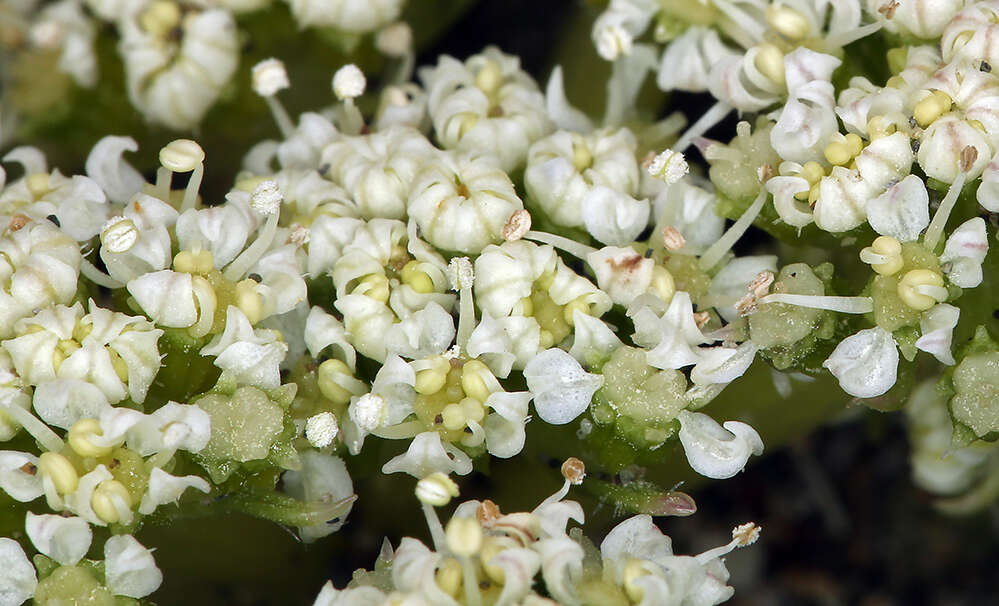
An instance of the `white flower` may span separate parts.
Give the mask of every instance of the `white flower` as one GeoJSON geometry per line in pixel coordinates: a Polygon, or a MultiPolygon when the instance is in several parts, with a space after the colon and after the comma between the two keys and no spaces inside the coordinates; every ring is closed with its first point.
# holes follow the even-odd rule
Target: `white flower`
{"type": "Polygon", "coordinates": [[[544,350],[525,366],[523,373],[529,389],[534,395],[535,408],[543,421],[553,424],[565,424],[575,419],[589,407],[593,394],[604,384],[603,376],[587,373],[569,353],[557,348],[544,350]]]}
{"type": "Polygon", "coordinates": [[[939,361],[944,364],[955,365],[955,360],[951,351],[951,346],[953,335],[953,330],[956,326],[960,315],[960,309],[954,306],[946,304],[937,304],[922,314],[920,321],[921,337],[915,341],[915,345],[918,349],[930,353],[939,361]]]}
{"type": "Polygon", "coordinates": [[[67,517],[50,514],[36,515],[29,511],[26,516],[25,523],[25,529],[29,538],[38,551],[64,565],[69,566],[74,565],[84,557],[89,549],[92,539],[92,534],[90,526],[86,520],[75,516],[67,517]]]}
{"type": "Polygon", "coordinates": [[[729,322],[735,322],[741,316],[735,304],[745,296],[751,283],[763,272],[777,273],[777,257],[773,255],[747,255],[735,258],[723,266],[719,272],[714,276],[708,290],[708,295],[713,301],[715,309],[723,319],[729,322]]]}
{"type": "Polygon", "coordinates": [[[656,264],[654,260],[644,257],[631,248],[623,248],[608,246],[586,256],[587,263],[593,270],[600,288],[608,294],[614,303],[627,306],[637,297],[648,291],[652,283],[656,264]]]}
{"type": "Polygon", "coordinates": [[[514,212],[524,207],[507,175],[487,158],[471,158],[446,154],[425,166],[416,176],[411,186],[408,204],[409,215],[419,228],[423,238],[439,249],[464,253],[477,253],[490,243],[500,242],[502,230],[514,212]]]}
{"type": "MultiPolygon", "coordinates": [[[[282,474],[286,492],[297,499],[309,504],[322,503],[338,504],[342,503],[354,495],[354,488],[346,466],[341,458],[312,451],[301,452],[302,469],[297,471],[287,471],[282,474]]],[[[299,533],[304,541],[311,542],[337,531],[342,527],[352,506],[352,501],[347,501],[344,506],[338,507],[334,517],[309,526],[299,527],[299,533]]]]}
{"type": "Polygon", "coordinates": [[[720,425],[710,417],[702,413],[682,411],[677,416],[681,426],[678,435],[689,463],[694,471],[709,478],[720,479],[732,477],[744,468],[750,456],[762,454],[764,446],[759,434],[749,425],[735,421],[728,421],[720,425]]]}
{"type": "Polygon", "coordinates": [[[496,158],[503,170],[510,171],[522,166],[530,144],[550,132],[553,126],[547,114],[544,98],[533,79],[519,67],[519,58],[502,53],[496,47],[488,47],[481,53],[470,57],[463,63],[445,55],[441,57],[436,67],[425,67],[418,72],[428,94],[428,109],[437,138],[443,147],[468,154],[487,154],[496,158]]]}
{"type": "MultiPolygon", "coordinates": [[[[124,62],[127,88],[130,100],[149,120],[177,130],[189,129],[196,125],[215,101],[235,70],[238,62],[239,48],[235,23],[227,10],[212,9],[188,15],[166,15],[161,19],[149,19],[156,24],[152,31],[146,31],[140,23],[139,14],[120,20],[121,40],[119,50],[124,62]],[[180,27],[180,41],[176,43],[166,41],[176,27],[180,27]]],[[[156,4],[149,4],[145,11],[156,10],[156,4]]]]}
{"type": "MultiPolygon", "coordinates": [[[[823,149],[833,134],[838,132],[838,121],[834,110],[835,102],[833,85],[826,79],[816,78],[806,80],[801,70],[788,70],[787,74],[788,100],[780,111],[775,125],[771,132],[771,143],[774,149],[784,160],[801,163],[821,158],[823,149]]],[[[827,62],[836,67],[840,62],[835,58],[800,47],[785,57],[786,65],[816,65],[827,62]]]]}
{"type": "Polygon", "coordinates": [[[583,226],[584,199],[598,186],[609,188],[626,196],[636,195],[639,184],[639,167],[635,157],[637,145],[634,135],[627,129],[606,129],[586,135],[560,131],[536,142],[530,147],[524,179],[528,194],[533,201],[538,204],[548,217],[560,225],[574,227],[583,226]]]}
{"type": "Polygon", "coordinates": [[[136,598],[142,598],[154,592],[162,582],[163,576],[156,564],[151,551],[143,546],[131,535],[118,535],[110,537],[105,543],[104,548],[105,563],[104,561],[106,585],[114,594],[136,598]]]}
{"type": "Polygon", "coordinates": [[[341,135],[331,121],[322,115],[312,112],[303,112],[299,117],[298,124],[292,136],[287,138],[276,147],[276,155],[282,167],[286,169],[298,169],[312,171],[319,166],[320,154],[326,146],[339,139],[341,135]]]}
{"type": "Polygon", "coordinates": [[[211,436],[211,417],[197,405],[184,405],[173,402],[169,402],[130,427],[127,433],[127,447],[144,457],[159,452],[169,452],[180,450],[196,453],[205,448],[211,436]]]}
{"type": "Polygon", "coordinates": [[[153,513],[160,505],[177,502],[187,488],[194,488],[208,494],[212,488],[207,481],[198,476],[190,475],[181,477],[170,475],[158,467],[153,467],[150,473],[147,490],[142,498],[138,509],[139,513],[146,515],[153,513]]]}
{"type": "Polygon", "coordinates": [[[328,347],[338,354],[337,357],[346,363],[351,370],[355,369],[356,359],[356,352],[347,339],[342,323],[333,316],[327,313],[320,306],[313,306],[310,310],[305,324],[304,337],[307,348],[313,357],[319,357],[321,352],[328,347]]]}
{"type": "Polygon", "coordinates": [[[985,221],[980,217],[975,217],[963,223],[954,230],[946,241],[944,250],[940,257],[944,271],[950,282],[962,288],[973,288],[981,284],[983,278],[982,265],[988,251],[988,241],[985,221]]]}
{"type": "Polygon", "coordinates": [[[8,231],[0,240],[0,275],[6,276],[0,292],[0,337],[5,338],[13,336],[16,320],[33,314],[33,310],[44,308],[53,303],[68,303],[76,293],[81,257],[77,243],[49,222],[30,222],[16,231],[8,231]]]}
{"type": "Polygon", "coordinates": [[[361,216],[367,219],[378,217],[403,220],[406,216],[406,206],[412,182],[425,163],[435,161],[437,156],[433,147],[421,133],[410,128],[399,126],[385,129],[375,133],[353,137],[347,137],[332,143],[323,150],[321,162],[330,166],[329,177],[347,190],[355,201],[361,216]]]}
{"type": "Polygon", "coordinates": [[[430,129],[429,119],[427,115],[427,96],[425,91],[417,85],[412,83],[406,83],[401,85],[387,86],[382,90],[377,111],[375,115],[375,130],[380,131],[387,130],[394,126],[400,126],[412,128],[424,133],[430,129]]]}
{"type": "Polygon", "coordinates": [[[33,394],[33,406],[39,417],[47,424],[69,430],[80,419],[97,418],[110,407],[107,398],[97,386],[79,379],[57,379],[45,381],[38,385],[33,394]]]}
{"type": "Polygon", "coordinates": [[[310,0],[288,0],[295,19],[300,27],[333,27],[348,32],[364,33],[373,31],[397,19],[404,4],[404,0],[334,0],[330,1],[310,0]]]}
{"type": "Polygon", "coordinates": [[[455,473],[462,476],[472,471],[472,461],[466,454],[456,447],[448,443],[443,443],[437,431],[427,431],[419,434],[413,438],[406,452],[393,458],[383,465],[382,472],[386,474],[401,472],[406,473],[416,478],[421,479],[437,471],[446,474],[455,473]]]}
{"type": "Polygon", "coordinates": [[[648,224],[649,219],[650,205],[648,200],[638,200],[607,187],[594,186],[583,199],[581,211],[583,223],[589,233],[600,242],[611,245],[623,245],[635,240],[648,224]]]}
{"type": "Polygon", "coordinates": [[[613,61],[624,55],[630,54],[633,40],[645,31],[653,15],[658,12],[658,4],[651,0],[612,0],[609,6],[597,19],[594,23],[591,36],[599,55],[606,60],[613,61]]]}
{"type": "Polygon", "coordinates": [[[862,330],[840,342],[829,357],[823,364],[839,381],[841,387],[850,395],[860,398],[878,397],[886,392],[895,384],[899,357],[894,339],[890,333],[881,327],[874,328],[862,330]]]}
{"type": "Polygon", "coordinates": [[[708,342],[699,329],[693,315],[692,305],[689,294],[678,290],[674,295],[665,312],[659,317],[650,307],[642,307],[632,314],[636,332],[633,337],[636,344],[650,348],[646,355],[646,360],[650,366],[663,369],[679,369],[699,362],[701,358],[698,345],[708,342]]]}
{"type": "Polygon", "coordinates": [[[591,365],[596,361],[605,359],[623,344],[608,324],[599,319],[575,309],[574,319],[573,343],[569,353],[582,364],[591,365]]]}
{"type": "Polygon", "coordinates": [[[611,569],[616,576],[622,575],[624,567],[630,558],[648,560],[664,566],[673,554],[671,539],[654,524],[650,515],[640,514],[631,517],[617,524],[606,536],[600,545],[600,551],[605,569],[611,569]]]}
{"type": "MultiPolygon", "coordinates": [[[[465,352],[471,357],[483,361],[497,377],[506,378],[513,368],[523,369],[526,364],[537,355],[540,347],[541,329],[535,319],[521,316],[513,316],[494,318],[484,309],[480,321],[472,332],[465,346],[465,352]]],[[[584,317],[591,317],[579,312],[584,317]]]]}
{"type": "Polygon", "coordinates": [[[58,68],[71,76],[78,85],[85,88],[91,88],[96,84],[98,75],[97,57],[94,46],[97,31],[92,20],[83,12],[81,4],[78,0],[62,0],[44,7],[32,27],[30,33],[34,43],[47,50],[59,50],[58,68]]]}
{"type": "Polygon", "coordinates": [[[491,455],[501,458],[509,458],[522,451],[526,439],[525,426],[528,414],[528,404],[534,395],[529,392],[513,392],[495,391],[490,394],[484,405],[492,410],[485,418],[483,425],[487,450],[491,455]]]}
{"type": "Polygon", "coordinates": [[[938,38],[946,29],[950,29],[949,23],[966,6],[966,0],[908,0],[895,4],[889,17],[879,9],[885,4],[880,0],[866,0],[867,13],[883,25],[886,30],[904,36],[925,39],[938,38]]]}
{"type": "Polygon", "coordinates": [[[173,257],[170,234],[170,229],[177,221],[178,213],[172,206],[155,197],[140,193],[125,208],[121,216],[113,218],[101,229],[101,245],[100,254],[111,277],[124,283],[148,273],[169,268],[173,257]],[[129,233],[127,240],[119,235],[129,233]]]}
{"type": "Polygon", "coordinates": [[[702,92],[707,90],[710,73],[714,65],[723,58],[737,55],[722,42],[717,31],[713,28],[695,25],[687,28],[682,35],[670,42],[664,50],[659,66],[656,82],[659,88],[664,91],[677,90],[696,92],[702,92]]]}
{"type": "Polygon", "coordinates": [[[681,181],[662,190],[653,201],[652,215],[655,219],[656,227],[659,231],[668,226],[674,228],[683,236],[684,244],[674,252],[685,254],[700,254],[721,237],[726,221],[714,211],[718,197],[709,191],[693,185],[686,181],[681,181]]]}
{"type": "Polygon", "coordinates": [[[981,182],[976,192],[976,197],[980,205],[985,209],[991,212],[999,212],[999,153],[997,153],[985,168],[981,176],[981,182]]]}
{"type": "MultiPolygon", "coordinates": [[[[956,16],[947,23],[941,35],[940,44],[944,60],[948,63],[964,61],[973,62],[984,60],[991,64],[999,64],[999,54],[992,44],[997,29],[996,18],[999,14],[999,10],[992,2],[971,2],[956,16]]],[[[947,0],[943,6],[957,3],[952,0],[947,0]]]]}
{"type": "Polygon", "coordinates": [[[175,232],[179,249],[193,253],[204,251],[211,253],[212,266],[217,269],[221,269],[233,261],[244,248],[249,238],[259,227],[258,215],[252,212],[247,201],[242,197],[231,193],[226,195],[226,202],[221,205],[198,209],[188,209],[176,218],[175,232]]]}
{"type": "Polygon", "coordinates": [[[18,542],[10,538],[2,537],[0,541],[0,605],[5,606],[20,606],[33,596],[38,583],[35,568],[28,559],[18,542]]]}
{"type": "Polygon", "coordinates": [[[162,270],[144,274],[128,282],[125,286],[141,309],[159,326],[181,328],[192,326],[199,318],[199,311],[195,302],[196,294],[191,274],[166,270],[162,270]]]}
{"type": "Polygon", "coordinates": [[[279,339],[277,332],[269,329],[254,329],[245,315],[238,307],[231,305],[227,309],[225,328],[223,333],[216,335],[199,353],[205,356],[217,356],[213,363],[241,384],[254,386],[265,390],[276,389],[281,383],[279,367],[289,347],[279,339]]]}
{"type": "Polygon", "coordinates": [[[691,381],[697,386],[712,385],[722,385],[730,383],[744,374],[752,363],[759,348],[751,341],[745,341],[737,347],[718,346],[699,349],[699,359],[691,371],[691,381]]]}

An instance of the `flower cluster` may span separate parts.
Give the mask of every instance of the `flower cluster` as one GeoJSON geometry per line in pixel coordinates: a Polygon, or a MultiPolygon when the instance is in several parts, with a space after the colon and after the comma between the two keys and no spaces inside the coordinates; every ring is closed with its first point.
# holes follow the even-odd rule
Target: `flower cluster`
{"type": "MultiPolygon", "coordinates": [[[[415,477],[435,548],[407,538],[367,577],[343,591],[325,587],[317,603],[543,604],[532,588],[539,572],[549,595],[563,604],[592,603],[586,592],[629,603],[717,604],[732,595],[721,555],[756,538],[755,526],[738,527],[731,544],[694,557],[679,557],[646,515],[624,521],[597,550],[566,525],[584,515],[561,491],[531,512],[503,514],[490,501],[463,503],[445,528],[432,511],[458,493],[451,478],[545,445],[529,443],[531,427],[570,438],[577,453],[609,473],[683,452],[691,470],[710,479],[732,478],[765,449],[751,410],[719,424],[709,405],[731,385],[762,376],[786,400],[800,383],[834,379],[850,398],[884,410],[911,398],[917,482],[942,494],[991,494],[997,458],[978,442],[999,436],[999,346],[982,326],[971,343],[953,346],[955,329],[981,306],[974,289],[988,280],[988,222],[978,213],[999,211],[999,82],[989,41],[999,10],[996,2],[921,0],[877,6],[854,0],[711,0],[692,7],[669,0],[612,0],[593,26],[598,54],[614,62],[600,123],[571,105],[559,67],[542,86],[513,57],[492,46],[463,60],[447,56],[413,73],[411,39],[404,23],[381,29],[376,46],[399,60],[398,72],[373,88],[357,65],[344,65],[331,77],[336,103],[292,118],[279,97],[293,83],[280,59],[264,60],[247,71],[280,136],[253,145],[221,200],[202,199],[201,185],[211,160],[196,140],[178,139],[163,146],[148,178],[125,157],[139,148],[128,136],[106,136],[92,147],[83,175],[63,176],[36,147],[19,146],[2,157],[16,178],[0,172],[0,488],[14,500],[52,513],[27,514],[28,538],[47,559],[28,564],[21,545],[3,543],[17,600],[43,596],[64,577],[81,587],[139,598],[156,588],[155,564],[132,536],[149,519],[165,519],[188,506],[240,511],[294,527],[305,541],[339,530],[355,501],[351,460],[380,457],[388,440],[400,445],[375,468],[415,477]],[[640,88],[657,66],[659,88],[709,92],[717,102],[686,129],[683,115],[644,123],[635,110],[640,88]],[[888,77],[859,74],[845,46],[861,40],[916,40],[888,51],[888,77]],[[83,563],[93,527],[108,527],[105,566],[83,563]],[[939,387],[911,387],[917,363],[945,366],[939,387]],[[734,109],[744,116],[727,142],[704,135],[734,109]],[[122,565],[143,579],[122,579],[122,565]]],[[[130,99],[152,120],[180,129],[197,123],[237,70],[237,33],[230,12],[255,9],[256,3],[88,2],[93,18],[116,23],[130,99]]],[[[303,25],[371,32],[398,18],[401,2],[290,1],[292,14],[303,25]]],[[[30,13],[31,31],[58,45],[76,70],[94,35],[73,0],[30,13]]],[[[563,470],[568,484],[583,480],[576,460],[563,470]]]]}

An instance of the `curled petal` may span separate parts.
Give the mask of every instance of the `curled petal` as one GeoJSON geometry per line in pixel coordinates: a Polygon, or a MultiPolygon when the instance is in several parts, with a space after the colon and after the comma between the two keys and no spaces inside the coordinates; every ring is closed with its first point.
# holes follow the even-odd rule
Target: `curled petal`
{"type": "Polygon", "coordinates": [[[841,387],[850,395],[860,398],[878,397],[886,392],[896,383],[899,355],[892,334],[880,327],[863,330],[841,341],[830,356],[823,364],[839,381],[841,387]]]}
{"type": "Polygon", "coordinates": [[[445,446],[442,442],[438,433],[433,431],[427,431],[414,437],[406,453],[397,456],[387,462],[382,468],[382,473],[386,474],[400,472],[406,473],[420,479],[438,471],[446,474],[453,473],[464,475],[472,471],[472,463],[470,458],[460,450],[449,444],[445,446]]]}
{"type": "Polygon", "coordinates": [[[565,424],[576,418],[588,408],[594,392],[602,386],[604,381],[602,376],[587,373],[569,353],[556,347],[542,352],[526,365],[523,373],[529,389],[534,395],[535,408],[542,419],[550,424],[565,424]]]}
{"type": "Polygon", "coordinates": [[[916,348],[931,354],[944,364],[955,365],[955,360],[951,351],[951,347],[953,336],[953,331],[957,324],[961,310],[954,306],[946,304],[938,304],[923,314],[920,320],[920,324],[922,335],[915,343],[916,348]]]}
{"type": "Polygon", "coordinates": [[[901,242],[915,241],[930,223],[928,194],[922,179],[914,175],[911,174],[879,196],[869,201],[866,209],[868,221],[874,230],[881,235],[894,237],[901,242]]]}
{"type": "Polygon", "coordinates": [[[743,469],[751,455],[760,455],[765,447],[759,435],[750,425],[735,421],[724,422],[724,428],[706,414],[682,411],[678,416],[681,426],[679,437],[684,449],[685,454],[693,470],[700,474],[713,479],[723,479],[733,476],[743,469]]]}
{"type": "Polygon", "coordinates": [[[87,554],[92,540],[91,526],[83,519],[75,516],[67,517],[51,514],[36,515],[28,511],[25,521],[25,529],[34,546],[42,553],[64,565],[70,566],[74,565],[87,554]]]}
{"type": "Polygon", "coordinates": [[[143,546],[132,535],[117,535],[108,539],[104,547],[106,585],[114,594],[136,598],[141,598],[150,594],[158,588],[162,582],[163,576],[156,564],[151,551],[143,546]]]}

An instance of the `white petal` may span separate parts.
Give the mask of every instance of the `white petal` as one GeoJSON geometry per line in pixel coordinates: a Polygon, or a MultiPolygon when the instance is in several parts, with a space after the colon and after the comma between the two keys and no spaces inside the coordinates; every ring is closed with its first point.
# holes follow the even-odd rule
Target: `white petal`
{"type": "Polygon", "coordinates": [[[162,582],[163,576],[156,564],[151,551],[143,546],[132,535],[119,535],[108,538],[104,547],[106,585],[114,594],[137,598],[142,598],[154,592],[162,582]]]}
{"type": "Polygon", "coordinates": [[[979,285],[983,278],[981,265],[988,251],[988,241],[985,222],[981,217],[975,217],[958,226],[947,239],[943,253],[940,258],[948,278],[952,283],[962,288],[973,288],[979,285]]]}
{"type": "Polygon", "coordinates": [[[957,325],[960,313],[960,308],[947,304],[939,304],[924,312],[920,320],[920,324],[922,335],[915,343],[916,348],[931,354],[944,364],[954,365],[955,361],[951,349],[953,330],[957,325]]]}
{"type": "Polygon", "coordinates": [[[600,545],[600,551],[605,563],[611,563],[621,570],[631,558],[649,560],[662,565],[673,553],[671,539],[660,530],[654,523],[651,516],[646,514],[638,514],[618,523],[607,535],[600,545]]]}
{"type": "Polygon", "coordinates": [[[859,331],[840,342],[830,356],[823,364],[839,381],[841,387],[850,395],[860,398],[868,398],[882,395],[895,385],[899,355],[892,334],[880,327],[876,327],[859,331]]]}
{"type": "Polygon", "coordinates": [[[90,418],[98,418],[110,405],[101,390],[90,383],[75,379],[59,379],[40,384],[34,392],[33,405],[40,418],[48,424],[68,430],[75,423],[81,419],[90,418]]]}
{"type": "Polygon", "coordinates": [[[914,175],[909,175],[879,196],[869,201],[866,209],[868,221],[873,229],[881,235],[894,237],[901,242],[915,241],[929,224],[929,200],[927,191],[922,179],[914,175]]]}
{"type": "Polygon", "coordinates": [[[40,552],[64,565],[70,566],[74,565],[85,556],[91,544],[92,538],[92,531],[86,520],[75,516],[68,517],[52,514],[36,515],[28,511],[25,521],[25,529],[31,541],[40,552]]]}
{"type": "Polygon", "coordinates": [[[603,186],[594,186],[582,199],[582,218],[587,231],[600,242],[610,245],[624,245],[635,240],[648,223],[650,210],[649,200],[636,200],[630,196],[603,186]]]}
{"type": "Polygon", "coordinates": [[[681,427],[678,435],[689,463],[694,471],[709,478],[720,479],[732,477],[744,468],[750,456],[762,454],[764,447],[759,435],[751,426],[737,421],[724,422],[724,428],[706,414],[686,411],[682,411],[678,416],[681,427]]]}
{"type": "Polygon", "coordinates": [[[758,347],[750,341],[746,341],[735,348],[729,348],[722,346],[699,349],[700,359],[691,371],[691,380],[696,385],[719,384],[727,384],[742,376],[748,369],[755,358],[758,347]]]}
{"type": "Polygon", "coordinates": [[[37,586],[37,578],[34,566],[30,562],[18,542],[12,539],[4,537],[0,539],[0,606],[19,606],[32,597],[37,586]]]}
{"type": "Polygon", "coordinates": [[[207,481],[198,476],[192,475],[180,477],[169,474],[155,466],[150,474],[147,492],[142,498],[138,511],[145,515],[151,514],[161,505],[177,502],[187,488],[194,488],[207,494],[210,490],[210,486],[207,481]]]}
{"type": "Polygon", "coordinates": [[[41,475],[37,473],[38,460],[37,456],[27,453],[16,451],[0,451],[0,488],[12,498],[20,502],[29,502],[41,496],[44,492],[41,475]],[[27,473],[24,469],[29,469],[35,467],[35,473],[27,473]]]}
{"type": "Polygon", "coordinates": [[[539,416],[545,421],[552,424],[565,424],[576,418],[589,407],[593,393],[603,385],[603,376],[587,373],[571,355],[561,349],[553,348],[542,352],[527,364],[523,372],[529,389],[534,395],[534,404],[539,416]]]}
{"type": "Polygon", "coordinates": [[[471,459],[457,448],[449,444],[445,448],[438,433],[433,431],[427,431],[414,437],[406,453],[397,456],[387,462],[382,468],[382,473],[387,474],[399,472],[407,473],[412,476],[421,479],[435,472],[439,471],[446,474],[453,473],[463,476],[472,470],[471,459]]]}

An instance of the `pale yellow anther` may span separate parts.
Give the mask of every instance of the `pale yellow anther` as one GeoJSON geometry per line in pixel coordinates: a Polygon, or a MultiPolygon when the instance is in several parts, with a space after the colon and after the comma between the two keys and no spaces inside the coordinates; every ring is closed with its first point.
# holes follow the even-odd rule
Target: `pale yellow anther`
{"type": "Polygon", "coordinates": [[[581,172],[590,167],[593,161],[593,157],[587,145],[582,140],[573,142],[573,164],[577,171],[581,172]]]}
{"type": "Polygon", "coordinates": [[[644,561],[636,558],[632,558],[627,563],[624,568],[622,576],[622,584],[628,597],[635,603],[641,602],[644,594],[644,590],[640,585],[635,583],[636,579],[649,574],[649,572],[644,561]]]}
{"type": "Polygon", "coordinates": [[[156,0],[148,5],[139,16],[138,21],[143,30],[155,37],[163,38],[180,24],[182,15],[179,6],[174,2],[166,0],[156,0]]]}
{"type": "Polygon", "coordinates": [[[808,201],[809,205],[813,206],[817,203],[819,196],[821,192],[820,183],[815,183],[810,189],[808,193],[808,201]]]}
{"type": "Polygon", "coordinates": [[[867,124],[867,133],[871,141],[896,133],[897,129],[895,124],[883,116],[878,115],[870,118],[867,124]]]}
{"type": "Polygon", "coordinates": [[[589,303],[582,296],[567,303],[563,308],[563,318],[569,326],[574,326],[574,313],[577,309],[582,313],[589,315],[591,311],[589,303]]]}
{"type": "Polygon", "coordinates": [[[661,299],[665,302],[670,302],[676,291],[675,282],[671,273],[663,267],[658,265],[653,268],[650,289],[661,299]]]}
{"type": "Polygon", "coordinates": [[[179,173],[192,171],[202,163],[205,157],[204,151],[196,141],[185,139],[177,139],[164,146],[159,153],[160,164],[171,171],[179,173]]]}
{"type": "Polygon", "coordinates": [[[440,507],[448,504],[451,499],[459,495],[459,490],[457,485],[448,475],[441,472],[435,472],[418,481],[415,492],[419,502],[436,507],[440,507]]]}
{"type": "Polygon", "coordinates": [[[470,360],[464,364],[461,370],[461,383],[464,394],[481,402],[486,401],[491,393],[483,378],[491,374],[488,368],[485,364],[477,360],[470,360]]]}
{"type": "Polygon", "coordinates": [[[477,124],[479,117],[475,113],[466,112],[460,116],[458,124],[459,125],[458,132],[458,139],[460,139],[477,124]]]}
{"type": "Polygon", "coordinates": [[[391,292],[391,288],[387,277],[382,274],[369,274],[358,282],[357,286],[352,290],[352,294],[362,294],[381,303],[387,303],[391,292]]]}
{"type": "Polygon", "coordinates": [[[409,286],[418,293],[425,294],[430,293],[434,291],[434,283],[428,274],[424,271],[420,269],[422,262],[414,259],[405,264],[400,271],[399,276],[402,283],[409,286]]]}
{"type": "Polygon", "coordinates": [[[521,316],[528,317],[533,316],[534,308],[533,300],[529,297],[524,297],[517,302],[513,307],[511,313],[512,316],[521,316]]]}
{"type": "Polygon", "coordinates": [[[848,164],[853,158],[852,150],[850,145],[843,141],[835,141],[828,144],[824,150],[824,157],[829,163],[835,166],[842,166],[848,164]]]}
{"type": "Polygon", "coordinates": [[[442,356],[436,356],[430,360],[432,367],[417,371],[414,388],[417,393],[424,395],[430,395],[436,393],[442,389],[445,385],[450,365],[449,361],[442,356]]]}
{"type": "Polygon", "coordinates": [[[799,12],[787,6],[777,3],[773,3],[766,9],[766,20],[777,32],[786,38],[793,41],[801,40],[809,34],[810,30],[810,26],[808,20],[799,12]]]}
{"type": "Polygon", "coordinates": [[[68,442],[70,447],[78,454],[84,457],[102,457],[110,454],[112,448],[108,446],[99,446],[94,444],[90,439],[94,437],[98,437],[103,435],[99,422],[94,418],[78,420],[70,429],[68,433],[68,442]]]}
{"type": "Polygon", "coordinates": [[[319,389],[323,396],[337,404],[345,404],[349,401],[353,394],[339,383],[340,378],[344,376],[349,377],[354,376],[345,362],[334,358],[325,361],[318,366],[317,373],[317,381],[319,389]]]}
{"type": "Polygon", "coordinates": [[[819,182],[822,177],[826,176],[825,170],[821,164],[815,161],[809,161],[804,164],[801,169],[798,176],[805,179],[810,185],[814,185],[819,182]]]}
{"type": "Polygon", "coordinates": [[[785,79],[784,54],[776,45],[768,42],[764,42],[758,46],[758,52],[754,60],[754,65],[762,74],[773,82],[779,85],[785,85],[785,79]]]}
{"type": "Polygon", "coordinates": [[[950,96],[941,91],[933,91],[930,95],[917,103],[913,111],[913,116],[916,121],[921,127],[925,128],[931,124],[942,115],[946,113],[951,109],[953,102],[950,96]]]}
{"type": "Polygon", "coordinates": [[[460,557],[468,557],[477,553],[482,546],[484,534],[477,520],[473,518],[453,517],[448,523],[445,529],[445,538],[447,546],[451,552],[460,557]]]}
{"type": "Polygon", "coordinates": [[[506,549],[519,547],[514,540],[509,537],[495,536],[487,536],[483,542],[482,548],[479,552],[479,558],[482,564],[485,574],[494,582],[501,585],[505,583],[505,573],[502,567],[490,563],[491,560],[506,549]]]}
{"type": "Polygon", "coordinates": [[[91,496],[90,505],[96,515],[102,520],[108,523],[115,523],[121,520],[121,515],[115,501],[117,501],[130,508],[132,504],[132,499],[126,487],[120,482],[116,480],[105,480],[97,486],[91,496]]]}
{"type": "Polygon", "coordinates": [[[51,191],[50,182],[50,175],[47,173],[36,173],[29,176],[25,179],[25,184],[29,192],[34,199],[40,198],[51,191]]]}
{"type": "Polygon", "coordinates": [[[845,134],[845,141],[853,158],[855,157],[863,151],[864,147],[864,141],[860,136],[854,133],[845,134]]]}
{"type": "Polygon", "coordinates": [[[235,304],[244,314],[251,324],[256,324],[264,317],[264,306],[263,299],[257,288],[257,282],[251,279],[244,279],[237,283],[235,287],[235,304]]]}
{"type": "Polygon", "coordinates": [[[246,177],[238,180],[235,184],[235,189],[244,192],[251,193],[262,183],[269,180],[273,180],[268,176],[253,176],[251,177],[246,177]]]}
{"type": "Polygon", "coordinates": [[[880,275],[892,275],[901,270],[904,264],[901,243],[896,239],[889,236],[880,236],[873,241],[870,247],[863,248],[860,255],[862,261],[870,263],[873,270],[880,275]]]}
{"type": "Polygon", "coordinates": [[[173,264],[174,270],[178,272],[204,275],[210,272],[214,267],[214,261],[212,253],[207,250],[192,251],[182,250],[174,257],[173,264]]]}
{"type": "Polygon", "coordinates": [[[503,81],[503,75],[501,66],[496,62],[491,60],[487,60],[484,66],[476,73],[475,80],[475,86],[490,96],[499,89],[503,81]]]}
{"type": "Polygon", "coordinates": [[[72,332],[72,339],[80,343],[93,331],[93,324],[91,318],[84,318],[83,320],[77,323],[72,332]]]}
{"type": "Polygon", "coordinates": [[[107,352],[112,365],[112,367],[120,381],[123,383],[128,383],[129,374],[128,365],[120,355],[115,351],[111,349],[107,349],[107,352]]]}
{"type": "Polygon", "coordinates": [[[52,482],[58,494],[63,495],[74,493],[79,483],[79,476],[74,466],[66,457],[57,453],[47,452],[39,455],[38,471],[44,477],[48,477],[52,482]]]}
{"type": "Polygon", "coordinates": [[[482,401],[476,399],[471,397],[466,397],[459,402],[463,410],[464,415],[468,421],[472,421],[481,424],[485,416],[486,410],[482,401]]]}
{"type": "Polygon", "coordinates": [[[927,269],[914,269],[906,273],[900,280],[897,287],[897,293],[904,303],[915,310],[922,311],[928,310],[938,303],[946,300],[948,291],[944,287],[944,279],[940,273],[927,269]]]}
{"type": "Polygon", "coordinates": [[[448,430],[455,431],[464,429],[467,425],[467,420],[465,414],[464,407],[459,403],[452,403],[444,407],[441,412],[442,425],[448,430]]]}
{"type": "Polygon", "coordinates": [[[441,561],[435,574],[435,580],[438,586],[445,593],[453,597],[457,597],[462,589],[462,578],[463,580],[462,568],[459,562],[453,557],[448,557],[441,561]]]}

